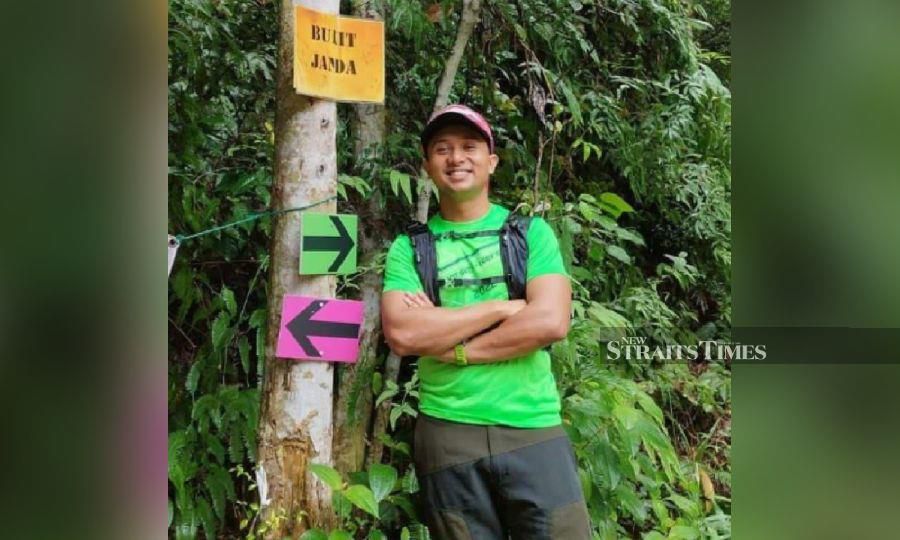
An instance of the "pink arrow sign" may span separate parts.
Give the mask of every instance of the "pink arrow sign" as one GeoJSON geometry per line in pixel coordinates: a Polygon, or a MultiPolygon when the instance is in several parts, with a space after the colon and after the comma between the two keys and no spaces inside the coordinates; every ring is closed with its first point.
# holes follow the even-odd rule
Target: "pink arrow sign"
{"type": "Polygon", "coordinates": [[[291,295],[284,295],[281,322],[275,355],[280,358],[287,358],[356,363],[359,346],[359,334],[363,317],[363,302],[348,300],[324,299],[291,295]]]}

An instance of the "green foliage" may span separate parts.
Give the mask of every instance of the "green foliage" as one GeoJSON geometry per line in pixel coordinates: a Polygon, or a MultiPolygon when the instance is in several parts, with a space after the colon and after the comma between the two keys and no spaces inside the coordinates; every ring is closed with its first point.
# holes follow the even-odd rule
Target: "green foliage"
{"type": "MultiPolygon", "coordinates": [[[[366,473],[358,473],[351,475],[349,482],[344,482],[339,473],[331,467],[321,464],[312,464],[309,469],[319,478],[331,488],[333,505],[340,520],[340,526],[328,534],[327,538],[387,538],[383,530],[396,529],[400,523],[417,525],[421,529],[411,496],[419,490],[413,467],[409,466],[403,477],[403,481],[398,482],[398,470],[391,465],[373,464],[366,473]]],[[[325,538],[325,531],[314,530],[306,533],[311,538],[325,538]]]]}
{"type": "MultiPolygon", "coordinates": [[[[266,331],[265,284],[268,218],[184,242],[173,270],[170,289],[169,404],[169,464],[171,527],[177,538],[218,537],[220,532],[245,527],[256,511],[246,501],[255,487],[245,470],[254,468],[259,399],[257,386],[266,331]]],[[[232,0],[213,3],[197,0],[177,0],[169,2],[169,230],[187,235],[223,222],[239,219],[268,206],[271,177],[275,32],[275,6],[232,0]]]]}
{"type": "Polygon", "coordinates": [[[236,499],[235,483],[231,473],[245,461],[245,456],[254,456],[256,451],[256,427],[259,397],[256,389],[239,390],[236,386],[220,386],[215,393],[205,394],[194,402],[190,424],[180,430],[170,432],[168,450],[168,476],[174,490],[173,520],[177,529],[193,530],[199,525],[208,535],[214,535],[224,522],[228,503],[236,499]]]}
{"type": "Polygon", "coordinates": [[[343,483],[339,472],[327,465],[319,464],[312,464],[309,466],[309,470],[333,490],[341,490],[343,483]]]}
{"type": "Polygon", "coordinates": [[[394,490],[398,477],[396,469],[388,465],[378,464],[373,464],[369,472],[369,481],[373,494],[375,500],[379,502],[394,490]]]}
{"type": "MultiPolygon", "coordinates": [[[[553,362],[573,440],[579,438],[578,455],[592,516],[600,536],[692,537],[729,535],[730,368],[718,363],[609,363],[604,342],[627,335],[645,335],[652,344],[695,344],[702,339],[728,339],[730,326],[730,93],[727,86],[729,2],[608,1],[530,0],[515,2],[487,2],[450,94],[450,101],[464,101],[485,111],[494,128],[501,163],[492,179],[493,199],[521,212],[541,214],[554,227],[574,282],[574,318],[568,339],[553,346],[553,362]],[[696,467],[710,469],[718,502],[708,513],[701,499],[696,467]]],[[[373,183],[393,227],[401,231],[409,211],[397,171],[415,171],[420,159],[416,135],[427,116],[459,16],[459,3],[443,3],[443,17],[434,24],[424,15],[425,3],[389,1],[385,15],[388,22],[388,131],[384,145],[362,163],[348,152],[341,154],[339,168],[382,180],[373,183]]],[[[378,402],[403,396],[401,385],[379,380],[378,402]]],[[[401,433],[413,415],[392,403],[391,426],[401,433]]]]}
{"type": "MultiPolygon", "coordinates": [[[[491,181],[494,201],[546,218],[556,232],[574,285],[573,319],[569,338],[552,347],[553,366],[562,398],[565,426],[572,439],[597,538],[730,538],[730,366],[715,362],[675,363],[610,362],[604,343],[628,335],[644,335],[654,344],[693,344],[701,340],[728,339],[731,324],[730,7],[729,0],[525,0],[484,2],[481,20],[464,55],[449,98],[483,109],[494,128],[501,163],[491,181]],[[714,494],[708,503],[699,479],[708,474],[714,494]]],[[[213,537],[252,529],[258,508],[252,478],[258,403],[267,321],[265,292],[271,222],[266,218],[185,242],[170,280],[169,419],[170,529],[175,538],[213,537]]],[[[268,208],[272,176],[277,2],[174,0],[169,5],[169,230],[191,233],[268,208]]],[[[387,30],[387,120],[384,144],[358,153],[353,142],[351,105],[338,105],[338,167],[342,212],[378,216],[387,232],[374,243],[381,249],[406,225],[415,202],[421,158],[418,135],[429,113],[460,16],[460,2],[441,2],[441,16],[429,19],[430,2],[389,0],[383,4],[387,30]]],[[[417,413],[418,379],[411,368],[396,382],[368,372],[377,404],[390,398],[389,433],[381,436],[390,460],[345,480],[316,466],[312,470],[331,487],[342,526],[336,531],[308,531],[303,538],[427,538],[411,502],[419,486],[411,467],[410,426],[417,413]]],[[[341,279],[339,293],[355,293],[364,269],[380,269],[384,250],[361,262],[358,274],[341,279]]]]}

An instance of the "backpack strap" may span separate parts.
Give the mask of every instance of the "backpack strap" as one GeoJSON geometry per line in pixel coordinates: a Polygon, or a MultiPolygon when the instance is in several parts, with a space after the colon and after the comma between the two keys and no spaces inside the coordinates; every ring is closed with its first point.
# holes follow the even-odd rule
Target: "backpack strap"
{"type": "Polygon", "coordinates": [[[506,282],[510,299],[525,299],[528,254],[527,233],[532,218],[510,213],[499,231],[480,231],[472,233],[443,233],[439,238],[469,238],[483,236],[491,236],[499,233],[500,253],[504,276],[497,278],[439,280],[437,271],[436,238],[427,225],[420,222],[413,222],[407,229],[414,253],[414,262],[425,293],[436,307],[441,305],[439,291],[441,286],[483,285],[501,282],[506,282]]]}
{"type": "Polygon", "coordinates": [[[410,239],[414,253],[414,262],[425,293],[436,307],[441,306],[437,274],[437,258],[434,237],[427,225],[416,221],[407,227],[407,233],[410,239]]]}
{"type": "Polygon", "coordinates": [[[453,231],[449,231],[444,233],[435,234],[434,236],[436,241],[444,239],[463,239],[493,236],[499,236],[500,232],[499,230],[485,230],[483,231],[477,231],[461,233],[453,231]]]}
{"type": "MultiPolygon", "coordinates": [[[[528,251],[527,234],[532,218],[528,216],[522,216],[511,212],[501,230],[501,258],[506,276],[509,295],[509,299],[525,299],[526,295],[528,251]]],[[[542,349],[549,353],[551,346],[548,345],[542,349]]],[[[493,330],[499,323],[488,329],[493,330]]]]}
{"type": "Polygon", "coordinates": [[[531,217],[521,216],[511,212],[508,216],[501,229],[500,240],[501,259],[503,267],[510,299],[524,299],[526,290],[528,251],[527,234],[531,221],[531,217]]]}
{"type": "Polygon", "coordinates": [[[481,286],[502,283],[506,283],[507,281],[505,276],[494,276],[496,277],[478,278],[473,279],[463,278],[439,279],[437,283],[441,287],[446,287],[481,286]]]}

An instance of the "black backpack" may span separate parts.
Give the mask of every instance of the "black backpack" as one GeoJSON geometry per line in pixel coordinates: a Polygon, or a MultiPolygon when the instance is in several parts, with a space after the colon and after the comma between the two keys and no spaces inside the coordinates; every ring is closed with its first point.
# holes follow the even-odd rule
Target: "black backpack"
{"type": "Polygon", "coordinates": [[[500,229],[462,233],[450,232],[434,235],[425,223],[415,222],[408,227],[407,231],[413,247],[416,269],[426,294],[435,306],[441,306],[439,291],[442,286],[486,285],[506,282],[510,300],[525,299],[528,253],[527,232],[532,218],[510,213],[503,225],[500,229]],[[455,279],[450,282],[438,278],[435,241],[441,238],[453,238],[458,239],[479,237],[483,236],[497,236],[500,243],[500,254],[504,275],[477,279],[455,279]]]}

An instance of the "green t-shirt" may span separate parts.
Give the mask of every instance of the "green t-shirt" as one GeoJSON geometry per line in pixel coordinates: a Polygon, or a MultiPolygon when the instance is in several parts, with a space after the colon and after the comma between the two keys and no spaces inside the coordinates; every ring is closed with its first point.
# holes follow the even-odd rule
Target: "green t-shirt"
{"type": "MultiPolygon", "coordinates": [[[[430,416],[464,423],[534,428],[560,425],[560,401],[547,351],[539,350],[521,357],[501,362],[463,366],[441,362],[429,357],[419,358],[420,410],[430,416]]],[[[443,238],[436,241],[438,278],[478,279],[503,275],[498,236],[484,236],[464,239],[443,238]]],[[[529,227],[527,238],[529,253],[527,265],[527,280],[548,274],[566,274],[556,237],[548,224],[542,218],[534,218],[529,227]]],[[[414,253],[408,236],[400,235],[393,243],[388,253],[385,270],[384,291],[400,291],[417,292],[423,289],[414,264],[414,253]]],[[[442,307],[460,307],[486,301],[509,299],[505,282],[489,285],[477,286],[441,287],[440,294],[442,307]]],[[[436,214],[427,224],[433,233],[482,231],[500,229],[510,211],[493,203],[485,216],[471,222],[448,222],[436,214]]]]}

